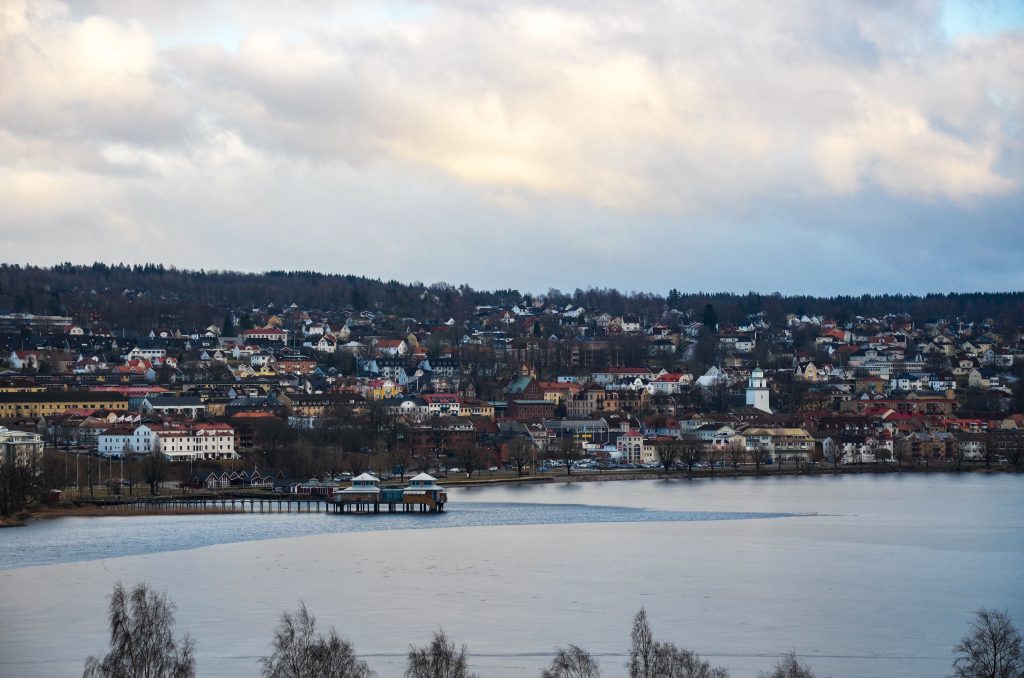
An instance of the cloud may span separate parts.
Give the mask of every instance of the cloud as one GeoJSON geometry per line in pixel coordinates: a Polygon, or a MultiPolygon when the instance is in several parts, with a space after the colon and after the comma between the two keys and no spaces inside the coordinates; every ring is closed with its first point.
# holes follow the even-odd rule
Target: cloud
{"type": "MultiPolygon", "coordinates": [[[[304,3],[84,0],[74,3],[10,0],[0,7],[0,170],[9,209],[0,218],[0,234],[35,225],[89,227],[115,245],[95,248],[99,258],[129,238],[172,248],[176,236],[203,240],[215,229],[243,229],[265,241],[300,214],[303,228],[329,243],[349,243],[354,231],[378,249],[395,251],[391,276],[434,257],[430,233],[444,233],[479,256],[489,237],[524,258],[534,243],[554,234],[575,238],[587,261],[615,262],[603,250],[624,238],[714,248],[713,233],[781,249],[837,204],[860,215],[882,200],[880,221],[896,225],[935,211],[1021,217],[1024,32],[1020,27],[949,35],[948,17],[938,3],[825,3],[803,0],[757,5],[731,0],[701,5],[618,2],[402,2],[304,3]],[[523,238],[510,237],[498,228],[514,228],[523,238]]],[[[239,267],[281,267],[272,254],[235,244],[239,267]]],[[[588,276],[585,264],[532,254],[538,274],[558,269],[588,276]]],[[[817,224],[823,242],[841,243],[848,234],[817,224]]],[[[1020,236],[1010,236],[1012,252],[1024,248],[1020,236]]],[[[494,274],[494,265],[483,263],[478,275],[494,274]]]]}
{"type": "MultiPolygon", "coordinates": [[[[1021,39],[991,38],[982,45],[943,44],[919,53],[886,20],[928,42],[934,31],[910,28],[907,18],[866,11],[852,21],[798,2],[735,27],[749,10],[725,3],[699,14],[629,15],[616,6],[588,6],[587,11],[515,4],[484,12],[457,4],[442,5],[421,20],[373,22],[329,27],[295,43],[276,35],[250,35],[236,51],[186,48],[172,58],[201,94],[203,107],[242,132],[250,143],[301,157],[361,163],[383,160],[426,165],[483,189],[523,191],[574,198],[619,210],[698,213],[780,192],[844,194],[872,184],[907,198],[964,200],[1004,195],[1019,188],[1020,177],[999,165],[1020,151],[1001,132],[1019,110],[999,110],[992,97],[1020,92],[1022,76],[1012,65],[1021,52],[1021,39]],[[931,81],[951,84],[949,93],[935,93],[931,81]]],[[[922,11],[912,17],[935,29],[937,18],[922,11]]]]}

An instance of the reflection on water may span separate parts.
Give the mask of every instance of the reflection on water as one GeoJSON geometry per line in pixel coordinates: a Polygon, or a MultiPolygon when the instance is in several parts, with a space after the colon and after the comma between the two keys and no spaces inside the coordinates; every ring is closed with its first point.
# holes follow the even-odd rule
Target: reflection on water
{"type": "Polygon", "coordinates": [[[456,527],[589,523],[724,520],[786,517],[786,513],[659,511],[627,507],[553,504],[452,502],[444,513],[383,513],[378,514],[290,513],[180,515],[59,519],[5,531],[0,546],[0,570],[195,548],[219,544],[329,533],[456,527]]]}

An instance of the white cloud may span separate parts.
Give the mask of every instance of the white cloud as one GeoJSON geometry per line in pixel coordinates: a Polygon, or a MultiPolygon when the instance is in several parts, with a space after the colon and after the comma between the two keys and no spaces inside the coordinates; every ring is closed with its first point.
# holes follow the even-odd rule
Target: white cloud
{"type": "MultiPolygon", "coordinates": [[[[83,223],[121,243],[132,228],[169,247],[171,232],[196,238],[237,221],[267,239],[280,221],[299,213],[327,241],[344,242],[358,219],[391,234],[374,245],[396,249],[395,271],[423,264],[424,224],[477,244],[480,223],[505,223],[539,238],[556,232],[578,234],[593,261],[601,248],[632,232],[637,239],[702,237],[717,225],[741,240],[766,225],[765,208],[788,210],[804,219],[817,207],[883,198],[907,217],[938,205],[967,211],[1021,200],[1024,36],[1019,30],[947,39],[936,3],[823,3],[805,0],[759,5],[730,0],[700,5],[642,4],[603,0],[591,3],[357,2],[251,3],[84,0],[73,4],[11,0],[0,5],[0,170],[10,210],[0,216],[0,234],[33,224],[80,229],[83,223]],[[413,201],[396,212],[395,201],[413,201]]],[[[528,248],[514,238],[504,244],[522,253],[528,248]]],[[[794,232],[776,225],[778,241],[794,232]]]]}

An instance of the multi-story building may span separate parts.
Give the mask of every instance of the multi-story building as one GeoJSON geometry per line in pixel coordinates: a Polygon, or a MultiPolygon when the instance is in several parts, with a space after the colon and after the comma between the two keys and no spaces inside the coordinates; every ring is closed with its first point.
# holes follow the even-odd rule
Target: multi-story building
{"type": "Polygon", "coordinates": [[[42,437],[38,434],[34,433],[10,430],[0,425],[0,465],[12,464],[25,467],[38,463],[42,457],[43,443],[42,437]]]}
{"type": "Polygon", "coordinates": [[[82,391],[40,391],[42,392],[0,393],[0,420],[5,419],[37,418],[51,416],[71,410],[110,410],[125,413],[128,409],[128,398],[119,393],[82,391]]]}
{"type": "Polygon", "coordinates": [[[799,428],[767,427],[762,428],[756,427],[742,430],[748,452],[767,451],[773,461],[809,461],[814,450],[814,439],[806,430],[799,428]]]}
{"type": "Polygon", "coordinates": [[[146,423],[135,427],[127,426],[112,427],[99,436],[98,453],[103,456],[120,457],[126,454],[145,454],[159,452],[172,461],[206,459],[238,459],[235,449],[235,431],[230,425],[222,423],[199,423],[183,426],[146,423]]]}

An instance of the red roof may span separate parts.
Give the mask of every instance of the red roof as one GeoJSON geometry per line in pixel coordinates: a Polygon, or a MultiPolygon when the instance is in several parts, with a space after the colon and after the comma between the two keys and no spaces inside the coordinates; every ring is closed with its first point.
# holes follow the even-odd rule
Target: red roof
{"type": "Polygon", "coordinates": [[[430,403],[437,402],[446,403],[459,402],[459,397],[457,394],[445,393],[436,393],[434,394],[425,394],[421,396],[425,402],[430,403]]]}

